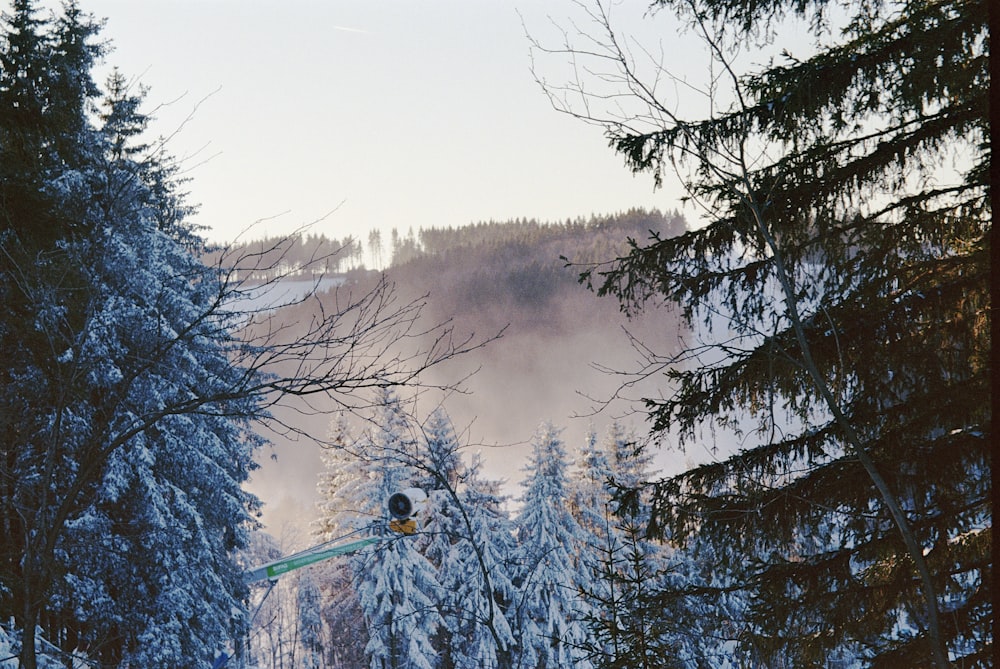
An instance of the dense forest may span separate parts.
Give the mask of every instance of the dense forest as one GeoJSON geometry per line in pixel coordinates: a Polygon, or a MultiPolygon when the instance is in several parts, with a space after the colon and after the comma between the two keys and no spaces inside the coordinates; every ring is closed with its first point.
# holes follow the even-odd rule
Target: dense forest
{"type": "Polygon", "coordinates": [[[207,264],[233,264],[230,260],[238,258],[243,265],[253,261],[254,267],[247,278],[251,282],[263,282],[278,277],[284,278],[318,274],[342,274],[392,268],[394,274],[415,261],[417,274],[429,267],[450,265],[459,257],[463,263],[492,265],[505,258],[489,257],[497,253],[531,258],[548,266],[563,256],[579,264],[610,260],[626,250],[628,238],[643,240],[654,234],[671,236],[684,230],[678,212],[670,215],[633,209],[623,213],[555,222],[542,222],[532,219],[480,222],[458,227],[419,229],[415,234],[411,227],[404,236],[395,227],[390,232],[388,250],[381,231],[373,228],[365,238],[331,238],[308,227],[294,234],[235,242],[222,249],[209,249],[202,257],[207,264]]]}
{"type": "MultiPolygon", "coordinates": [[[[614,486],[635,486],[651,474],[651,456],[636,449],[637,435],[613,421],[603,433],[590,432],[572,444],[558,427],[546,421],[534,427],[515,504],[458,435],[447,413],[440,409],[420,418],[409,416],[393,393],[383,393],[364,430],[355,433],[343,420],[332,425],[333,446],[325,452],[319,481],[321,496],[313,540],[321,548],[343,544],[362,535],[376,541],[342,558],[289,574],[276,584],[258,586],[259,618],[246,651],[258,666],[369,667],[372,656],[383,666],[498,667],[538,666],[567,667],[627,666],[632,667],[738,666],[756,658],[733,644],[732,632],[716,628],[712,617],[696,622],[695,615],[707,612],[684,589],[704,577],[708,564],[643,537],[644,516],[621,517],[614,515],[614,486]],[[414,534],[395,533],[382,519],[387,496],[413,485],[431,492],[417,514],[414,534]],[[674,593],[674,601],[666,606],[648,599],[651,592],[674,593]]],[[[273,537],[263,536],[245,556],[253,564],[262,564],[288,555],[273,537]]],[[[725,605],[735,614],[746,604],[731,596],[725,605]]]]}

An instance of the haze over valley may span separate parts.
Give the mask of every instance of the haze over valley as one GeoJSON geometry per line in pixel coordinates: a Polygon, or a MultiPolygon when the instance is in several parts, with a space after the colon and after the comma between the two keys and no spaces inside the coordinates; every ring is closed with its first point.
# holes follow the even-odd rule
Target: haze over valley
{"type": "MultiPolygon", "coordinates": [[[[462,228],[409,231],[384,241],[385,277],[391,284],[398,302],[424,301],[421,318],[428,325],[450,321],[456,337],[498,338],[431,371],[423,380],[428,385],[457,388],[450,392],[426,391],[411,406],[418,419],[425,419],[439,405],[450,415],[468,451],[481,451],[490,475],[507,480],[507,492],[516,498],[530,439],[542,421],[559,426],[571,452],[581,447],[591,429],[602,435],[615,419],[634,430],[639,440],[649,431],[641,415],[634,414],[641,391],[653,393],[659,380],[622,390],[628,378],[620,373],[638,371],[644,362],[630,336],[665,355],[675,347],[679,335],[677,313],[664,309],[649,309],[631,321],[621,311],[615,299],[599,297],[578,282],[578,274],[591,263],[608,261],[627,251],[626,239],[647,240],[652,232],[669,237],[685,230],[681,216],[637,210],[553,224],[526,220],[477,223],[462,228]]],[[[276,238],[248,243],[241,249],[269,256],[257,264],[274,270],[258,272],[261,282],[288,271],[301,289],[317,289],[316,299],[284,308],[283,320],[305,324],[322,304],[328,309],[346,294],[371,290],[384,274],[364,267],[378,260],[369,240],[332,240],[308,233],[290,243],[276,238]],[[331,267],[336,277],[319,284],[310,271],[297,275],[298,267],[331,267]]],[[[265,503],[262,519],[270,533],[306,532],[306,522],[314,517],[316,475],[322,469],[319,445],[301,436],[268,435],[274,442],[273,452],[262,454],[250,487],[265,503]]],[[[282,418],[311,436],[326,438],[332,416],[313,400],[309,411],[290,411],[282,418]]],[[[684,458],[683,454],[662,450],[657,461],[662,470],[684,458]]],[[[267,288],[273,299],[286,302],[293,294],[273,286],[267,288]]]]}

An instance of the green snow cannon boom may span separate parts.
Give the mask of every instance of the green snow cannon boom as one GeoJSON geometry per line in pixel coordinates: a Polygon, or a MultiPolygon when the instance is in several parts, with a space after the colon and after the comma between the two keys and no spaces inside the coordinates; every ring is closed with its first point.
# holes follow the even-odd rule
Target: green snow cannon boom
{"type": "MultiPolygon", "coordinates": [[[[245,582],[250,583],[267,580],[271,581],[288,572],[335,557],[352,553],[362,548],[388,540],[386,536],[374,536],[334,546],[328,542],[273,562],[268,563],[247,571],[244,575],[245,582]]],[[[422,489],[410,488],[390,495],[387,505],[390,515],[389,528],[400,534],[413,534],[417,528],[415,517],[426,504],[427,495],[422,489]]],[[[352,535],[348,535],[339,539],[345,539],[352,535]]]]}

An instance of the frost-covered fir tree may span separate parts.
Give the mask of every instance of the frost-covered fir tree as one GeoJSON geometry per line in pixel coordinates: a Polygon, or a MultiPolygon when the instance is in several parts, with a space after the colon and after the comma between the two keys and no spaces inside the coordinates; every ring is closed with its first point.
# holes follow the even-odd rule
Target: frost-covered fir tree
{"type": "MultiPolygon", "coordinates": [[[[364,509],[368,503],[361,493],[368,482],[368,465],[355,450],[368,442],[358,440],[353,436],[346,416],[340,415],[330,427],[329,446],[322,451],[324,467],[318,483],[319,500],[317,504],[318,516],[314,524],[314,535],[323,542],[347,541],[353,533],[368,527],[372,520],[364,509]]],[[[318,564],[314,567],[322,596],[322,615],[325,625],[326,636],[324,646],[326,656],[332,666],[347,669],[360,669],[366,665],[364,650],[367,640],[367,632],[354,581],[354,569],[348,559],[335,559],[318,564]]]]}
{"type": "Polygon", "coordinates": [[[313,524],[313,534],[322,541],[332,541],[368,526],[372,520],[368,513],[367,489],[369,474],[369,465],[357,449],[368,448],[368,441],[354,437],[346,414],[340,414],[331,424],[326,446],[321,453],[323,468],[317,483],[317,517],[313,524]]]}
{"type": "Polygon", "coordinates": [[[570,512],[584,531],[594,536],[599,536],[607,531],[611,518],[611,497],[610,484],[614,476],[611,462],[607,450],[598,443],[597,434],[591,429],[586,435],[584,444],[578,454],[572,474],[567,482],[567,499],[570,512]]]}
{"type": "Polygon", "coordinates": [[[30,0],[16,0],[0,26],[0,193],[4,214],[0,221],[0,297],[5,305],[0,330],[0,619],[14,620],[21,633],[20,665],[36,668],[36,631],[40,629],[66,653],[85,652],[90,661],[148,667],[182,667],[206,663],[242,626],[243,583],[231,554],[244,545],[257,501],[240,488],[253,466],[251,456],[258,439],[249,434],[248,419],[261,413],[258,400],[232,391],[258,375],[235,367],[227,355],[232,342],[224,315],[212,312],[219,293],[219,278],[190,252],[193,234],[169,159],[152,150],[140,157],[133,150],[148,121],[138,110],[142,100],[113,76],[103,101],[90,73],[101,50],[94,45],[98,25],[72,1],[46,19],[30,0]]]}
{"type": "MultiPolygon", "coordinates": [[[[456,500],[461,464],[460,447],[453,425],[444,410],[440,408],[434,411],[422,427],[421,447],[414,464],[422,474],[414,480],[415,487],[423,489],[429,495],[425,507],[421,514],[422,532],[415,538],[419,550],[431,563],[438,572],[439,581],[443,578],[446,563],[451,559],[455,545],[459,539],[456,529],[461,511],[456,500]]],[[[444,622],[439,628],[433,642],[439,653],[439,666],[443,668],[453,667],[452,650],[452,626],[448,622],[448,611],[453,595],[445,581],[440,581],[443,587],[435,595],[435,606],[441,612],[444,622]]]]}
{"type": "Polygon", "coordinates": [[[644,448],[636,434],[628,430],[620,423],[616,421],[609,426],[604,443],[604,449],[607,454],[613,474],[613,481],[615,488],[622,488],[633,489],[638,487],[656,473],[652,471],[653,456],[648,448],[644,448]]]}
{"type": "Polygon", "coordinates": [[[482,464],[478,457],[473,458],[466,473],[466,484],[461,497],[462,506],[468,511],[468,537],[458,546],[458,563],[469,576],[459,584],[460,600],[470,604],[461,622],[476,624],[474,628],[459,635],[463,642],[456,646],[456,668],[469,669],[476,666],[503,669],[512,666],[519,641],[513,637],[511,618],[515,613],[514,607],[519,595],[512,579],[517,549],[513,526],[504,508],[505,498],[500,492],[500,482],[484,479],[481,475],[482,464]],[[460,592],[463,587],[467,594],[460,592]]]}
{"type": "Polygon", "coordinates": [[[512,614],[517,592],[511,580],[511,569],[516,550],[512,524],[503,508],[503,498],[499,492],[499,483],[481,478],[481,459],[476,455],[461,476],[462,484],[448,514],[433,517],[432,526],[452,538],[449,551],[443,555],[439,567],[439,580],[442,586],[441,609],[447,633],[447,649],[443,648],[443,655],[455,669],[474,669],[483,668],[504,669],[512,666],[516,643],[508,616],[512,614]]]}
{"type": "MultiPolygon", "coordinates": [[[[652,456],[645,450],[640,448],[636,435],[628,430],[618,421],[613,421],[603,439],[599,444],[597,434],[592,430],[587,434],[584,445],[579,451],[572,474],[568,483],[568,499],[571,512],[583,528],[591,533],[602,534],[620,523],[621,517],[618,511],[618,500],[624,491],[633,491],[654,474],[651,470],[652,456]]],[[[633,506],[629,511],[640,525],[645,519],[644,509],[633,506]]]]}
{"type": "Polygon", "coordinates": [[[424,473],[423,479],[417,479],[415,483],[427,491],[429,496],[429,502],[433,503],[434,497],[444,497],[448,491],[456,489],[462,464],[460,450],[460,444],[451,419],[441,407],[432,412],[422,430],[422,450],[418,455],[417,465],[424,473]]]}
{"type": "Polygon", "coordinates": [[[614,516],[611,483],[615,475],[606,445],[598,444],[597,434],[591,429],[586,436],[583,447],[579,451],[575,464],[567,483],[567,497],[570,513],[579,525],[583,538],[578,555],[583,594],[590,602],[609,586],[603,578],[603,565],[609,553],[619,550],[621,542],[620,519],[614,516]]]}
{"type": "MultiPolygon", "coordinates": [[[[372,530],[382,535],[386,540],[357,554],[352,560],[360,603],[368,630],[368,640],[365,651],[371,669],[437,669],[437,656],[432,641],[442,621],[434,602],[440,587],[434,567],[417,549],[413,537],[390,534],[383,524],[372,530]]],[[[384,518],[387,514],[386,502],[391,494],[409,487],[419,476],[412,464],[416,455],[417,443],[400,401],[393,393],[386,391],[381,394],[380,405],[373,419],[370,434],[359,446],[369,467],[368,478],[359,491],[363,508],[372,518],[384,518]]]]}
{"type": "Polygon", "coordinates": [[[586,541],[580,552],[581,592],[588,605],[587,621],[591,634],[587,647],[591,661],[598,668],[629,667],[635,669],[684,666],[678,656],[672,630],[661,606],[651,600],[665,576],[666,562],[662,547],[646,540],[643,535],[644,518],[624,516],[616,512],[615,495],[619,487],[632,488],[648,478],[651,456],[637,452],[635,437],[615,421],[610,427],[602,443],[598,444],[596,433],[591,432],[579,454],[569,485],[572,512],[586,534],[586,541]]]}
{"type": "Polygon", "coordinates": [[[589,633],[584,621],[588,609],[580,595],[579,551],[586,543],[586,536],[569,511],[567,496],[568,461],[560,431],[546,422],[537,429],[532,441],[532,454],[525,469],[527,476],[522,483],[524,493],[520,501],[522,506],[515,522],[519,550],[515,581],[519,589],[515,618],[515,634],[520,641],[516,666],[543,669],[572,666],[581,669],[591,666],[586,659],[589,633]]]}

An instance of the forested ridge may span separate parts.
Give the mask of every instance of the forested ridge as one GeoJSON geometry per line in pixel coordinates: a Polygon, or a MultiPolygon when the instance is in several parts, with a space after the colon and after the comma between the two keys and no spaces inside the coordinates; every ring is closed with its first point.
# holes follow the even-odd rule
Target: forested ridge
{"type": "Polygon", "coordinates": [[[521,221],[478,223],[455,229],[420,230],[418,237],[424,252],[390,268],[389,276],[399,284],[423,287],[431,293],[432,303],[439,302],[457,314],[491,310],[501,320],[504,314],[516,319],[518,309],[534,310],[542,323],[545,319],[540,310],[550,304],[557,311],[560,307],[551,301],[573,301],[578,274],[566,264],[590,264],[616,257],[626,250],[628,238],[647,239],[653,234],[677,235],[684,230],[684,220],[678,215],[667,216],[655,211],[633,210],[625,213],[563,223],[542,224],[535,221],[521,221]]]}
{"type": "MultiPolygon", "coordinates": [[[[579,285],[579,266],[627,251],[629,238],[648,239],[652,233],[674,235],[685,228],[681,216],[636,210],[587,220],[547,223],[521,220],[482,223],[431,232],[432,247],[378,272],[362,265],[338,275],[343,284],[280,310],[290,333],[308,325],[317,309],[330,310],[352,292],[366,292],[386,281],[400,299],[422,302],[421,324],[449,323],[459,335],[502,336],[487,347],[466,354],[427,378],[445,383],[475,372],[449,400],[448,409],[460,429],[473,428],[475,444],[525,444],[540,420],[568,421],[570,417],[587,415],[617,393],[624,379],[594,367],[633,371],[637,359],[628,337],[656,336],[665,341],[681,336],[673,310],[654,310],[629,319],[612,299],[598,299],[579,285]]],[[[321,243],[313,247],[293,238],[251,242],[239,252],[266,250],[265,271],[246,276],[252,286],[265,277],[312,259],[314,266],[323,266],[329,248],[321,243]],[[299,257],[290,251],[309,248],[299,257]]],[[[314,469],[316,460],[285,451],[288,476],[294,477],[314,469]]],[[[288,416],[320,435],[327,429],[323,417],[288,416]]],[[[298,280],[311,287],[319,277],[293,269],[277,283],[298,280]]],[[[630,390],[608,415],[627,413],[638,394],[630,390]]],[[[578,418],[569,429],[577,437],[586,428],[587,418],[578,418]]],[[[508,457],[503,459],[503,473],[517,479],[517,470],[508,457]]],[[[265,287],[281,296],[280,285],[265,287]]],[[[281,466],[264,463],[266,473],[281,466]]],[[[594,418],[604,424],[607,415],[594,418]]],[[[425,237],[423,230],[414,239],[425,237]]]]}
{"type": "Polygon", "coordinates": [[[255,269],[250,281],[264,281],[279,276],[295,277],[302,274],[339,274],[353,271],[389,269],[403,277],[407,264],[416,263],[412,276],[449,266],[498,266],[506,261],[516,265],[532,264],[555,265],[561,256],[579,264],[608,260],[624,252],[629,238],[646,239],[652,234],[671,236],[684,230],[680,214],[665,215],[659,212],[633,209],[618,214],[600,215],[557,222],[543,222],[533,219],[518,219],[507,221],[474,222],[459,227],[410,229],[403,235],[394,227],[387,240],[379,229],[363,237],[332,238],[310,227],[291,235],[241,240],[227,246],[225,255],[219,250],[209,250],[203,257],[208,264],[229,258],[254,258],[255,269]]]}

